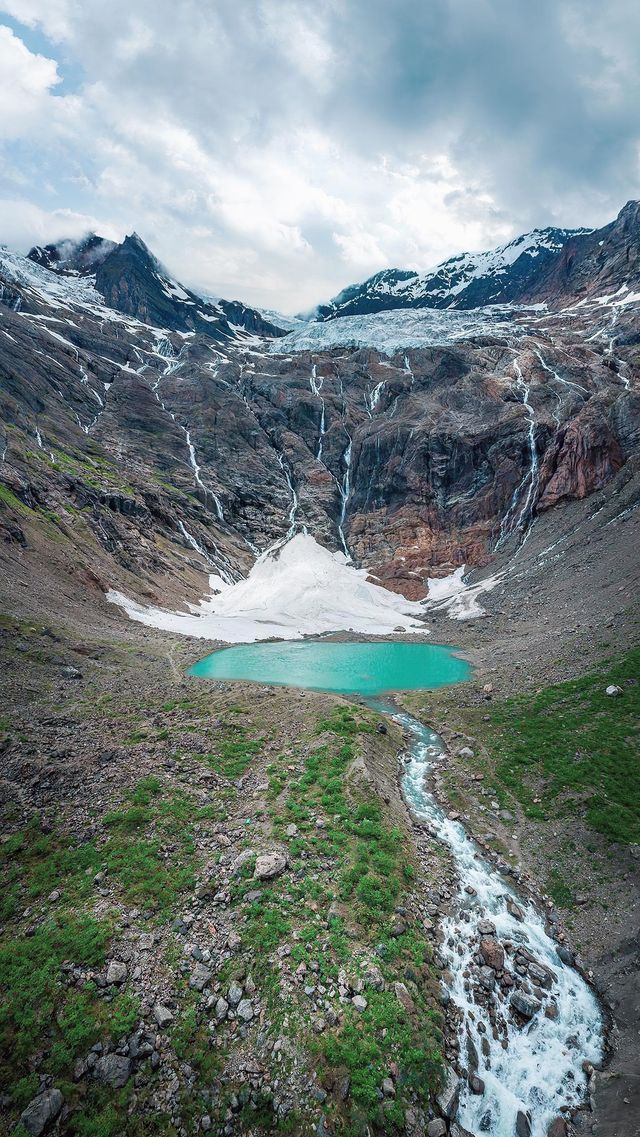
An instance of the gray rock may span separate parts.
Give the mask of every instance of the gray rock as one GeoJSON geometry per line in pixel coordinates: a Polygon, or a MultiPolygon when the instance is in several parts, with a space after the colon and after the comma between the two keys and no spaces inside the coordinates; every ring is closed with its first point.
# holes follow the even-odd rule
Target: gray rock
{"type": "Polygon", "coordinates": [[[427,1137],[446,1137],[447,1133],[447,1125],[442,1119],[438,1118],[429,1122],[427,1126],[427,1137]]]}
{"type": "Polygon", "coordinates": [[[385,1098],[395,1098],[396,1094],[395,1086],[393,1080],[389,1077],[385,1077],[382,1082],[382,1092],[385,1098]]]}
{"type": "Polygon", "coordinates": [[[132,1061],[127,1057],[113,1053],[99,1057],[93,1070],[93,1077],[101,1083],[116,1088],[121,1088],[125,1085],[132,1073],[132,1061]]]}
{"type": "Polygon", "coordinates": [[[623,690],[619,685],[612,684],[607,687],[605,692],[607,696],[612,697],[617,697],[623,694],[623,690]]]}
{"type": "Polygon", "coordinates": [[[280,876],[285,870],[287,866],[287,858],[281,853],[275,852],[260,855],[257,857],[254,874],[255,879],[262,880],[268,880],[280,876]]]}
{"type": "Polygon", "coordinates": [[[227,1001],[220,995],[215,1005],[214,1012],[217,1021],[222,1022],[227,1016],[229,1005],[227,1001]]]}
{"type": "Polygon", "coordinates": [[[195,966],[189,980],[189,987],[193,990],[202,991],[212,977],[212,971],[204,963],[198,962],[195,966]]]}
{"type": "Polygon", "coordinates": [[[236,1008],[242,999],[243,993],[243,987],[236,981],[232,981],[228,989],[227,996],[227,1000],[231,1007],[236,1008]]]}
{"type": "Polygon", "coordinates": [[[39,1137],[49,1123],[57,1117],[63,1105],[63,1096],[59,1089],[54,1088],[45,1091],[34,1098],[28,1105],[21,1115],[20,1120],[30,1137],[39,1137]]]}
{"type": "Polygon", "coordinates": [[[475,752],[469,747],[466,746],[459,749],[457,753],[459,757],[468,758],[472,758],[475,756],[475,752]]]}
{"type": "Polygon", "coordinates": [[[539,1000],[521,991],[514,991],[510,1001],[512,1006],[525,1018],[530,1019],[540,1010],[541,1004],[539,1000]]]}
{"type": "Polygon", "coordinates": [[[108,985],[120,985],[127,979],[127,966],[123,963],[115,960],[111,960],[108,966],[106,974],[106,980],[108,985]]]}
{"type": "Polygon", "coordinates": [[[153,1009],[153,1016],[156,1022],[161,1029],[164,1029],[168,1024],[172,1022],[174,1018],[173,1012],[168,1008],[160,1003],[156,1003],[153,1009]]]}
{"type": "Polygon", "coordinates": [[[361,1013],[367,1009],[368,1004],[367,1000],[364,996],[360,995],[355,995],[352,1000],[352,1004],[357,1011],[361,1013]]]}
{"type": "Polygon", "coordinates": [[[245,849],[237,856],[233,863],[231,871],[231,876],[237,876],[245,864],[253,859],[257,855],[254,849],[245,849]]]}
{"type": "Polygon", "coordinates": [[[479,968],[479,979],[482,986],[488,991],[492,991],[495,986],[495,974],[492,968],[488,966],[483,966],[479,968]]]}
{"type": "Polygon", "coordinates": [[[446,1081],[442,1091],[436,1098],[437,1104],[443,1116],[449,1119],[453,1119],[457,1111],[461,1089],[461,1081],[455,1072],[452,1067],[448,1067],[446,1073],[446,1081]]]}
{"type": "Polygon", "coordinates": [[[493,936],[496,932],[496,926],[490,919],[483,919],[478,922],[477,929],[481,936],[493,936]]]}
{"type": "Polygon", "coordinates": [[[254,1011],[253,1006],[250,1000],[244,999],[238,1004],[236,1013],[241,1020],[245,1022],[250,1022],[254,1016],[254,1011]]]}

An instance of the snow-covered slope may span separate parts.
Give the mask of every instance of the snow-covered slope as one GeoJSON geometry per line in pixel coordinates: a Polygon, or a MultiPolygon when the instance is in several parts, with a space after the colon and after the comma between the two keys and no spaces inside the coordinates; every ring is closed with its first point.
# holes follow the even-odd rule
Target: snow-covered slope
{"type": "Polygon", "coordinates": [[[423,611],[423,606],[367,581],[367,572],[349,565],[342,553],[333,553],[321,546],[310,535],[298,534],[279,549],[264,553],[254,565],[247,579],[227,586],[218,578],[213,578],[212,585],[219,590],[188,615],[141,605],[114,591],[107,593],[107,599],[123,608],[132,619],[165,630],[230,643],[251,642],[275,637],[289,640],[341,630],[376,635],[390,634],[399,626],[408,631],[427,633],[426,625],[416,619],[423,611]]]}
{"type": "Polygon", "coordinates": [[[362,283],[350,286],[325,305],[319,306],[313,317],[320,320],[401,308],[454,308],[466,310],[482,306],[518,302],[537,277],[555,262],[567,242],[574,237],[590,233],[589,229],[569,229],[547,228],[536,229],[490,251],[475,253],[464,253],[450,258],[432,270],[422,273],[395,269],[383,270],[362,283]]]}

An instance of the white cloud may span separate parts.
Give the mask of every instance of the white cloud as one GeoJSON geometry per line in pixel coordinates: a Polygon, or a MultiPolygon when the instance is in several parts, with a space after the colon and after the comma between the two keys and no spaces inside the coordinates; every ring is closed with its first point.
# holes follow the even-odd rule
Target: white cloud
{"type": "Polygon", "coordinates": [[[0,172],[0,194],[14,203],[3,215],[1,238],[17,245],[59,236],[66,216],[71,227],[85,217],[102,232],[139,231],[178,277],[203,289],[290,311],[305,308],[386,265],[424,269],[454,252],[491,246],[534,224],[605,223],[637,188],[640,10],[629,0],[610,0],[605,9],[593,0],[435,0],[343,0],[255,0],[251,3],[147,0],[0,0],[0,9],[25,26],[25,44],[7,28],[0,28],[0,137],[7,139],[0,172]],[[30,217],[38,233],[24,235],[30,217]],[[65,95],[55,93],[64,72],[65,95]],[[42,55],[43,34],[52,46],[42,55]],[[16,207],[20,195],[33,206],[16,207]]]}
{"type": "Polygon", "coordinates": [[[40,126],[49,111],[52,90],[59,81],[56,62],[41,55],[31,53],[20,39],[8,27],[0,25],[0,138],[17,138],[34,125],[40,126]]]}

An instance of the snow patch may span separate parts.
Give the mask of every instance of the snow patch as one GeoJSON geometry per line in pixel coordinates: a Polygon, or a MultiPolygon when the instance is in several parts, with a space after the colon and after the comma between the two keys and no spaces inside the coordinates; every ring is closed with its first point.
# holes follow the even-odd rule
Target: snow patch
{"type": "Polygon", "coordinates": [[[427,609],[446,611],[451,619],[463,620],[481,617],[486,613],[478,601],[483,594],[492,590],[501,581],[503,573],[499,572],[473,584],[466,583],[464,579],[466,566],[462,565],[445,578],[428,578],[428,596],[424,604],[427,609]]]}
{"type": "Polygon", "coordinates": [[[218,577],[209,581],[213,593],[187,614],[140,604],[111,589],[105,599],[121,607],[132,620],[167,631],[230,643],[254,642],[274,637],[289,640],[343,630],[373,635],[389,635],[400,625],[409,632],[428,633],[425,624],[416,618],[424,612],[423,606],[369,582],[366,570],[355,569],[340,552],[333,553],[318,544],[311,535],[298,534],[280,548],[263,554],[254,565],[246,579],[234,584],[227,584],[218,577]]]}

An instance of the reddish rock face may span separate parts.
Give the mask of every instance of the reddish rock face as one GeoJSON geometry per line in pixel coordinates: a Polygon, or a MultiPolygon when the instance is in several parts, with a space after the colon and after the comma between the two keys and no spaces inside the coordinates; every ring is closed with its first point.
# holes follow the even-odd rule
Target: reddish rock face
{"type": "Polygon", "coordinates": [[[538,511],[546,510],[562,501],[582,499],[607,484],[623,465],[624,459],[621,446],[604,416],[597,414],[596,408],[588,407],[561,431],[545,455],[542,466],[541,479],[544,487],[538,502],[538,511]]]}

